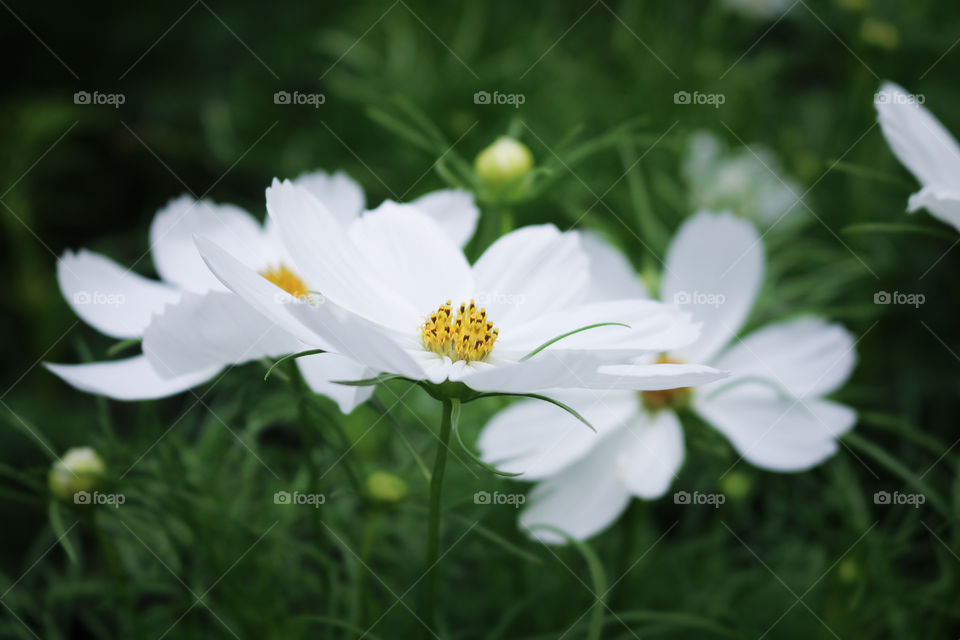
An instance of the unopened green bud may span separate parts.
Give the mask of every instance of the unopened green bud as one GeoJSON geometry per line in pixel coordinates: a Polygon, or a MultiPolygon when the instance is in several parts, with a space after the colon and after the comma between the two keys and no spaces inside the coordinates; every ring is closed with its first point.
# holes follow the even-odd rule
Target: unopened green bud
{"type": "Polygon", "coordinates": [[[368,477],[367,484],[367,490],[370,496],[375,502],[387,505],[395,504],[404,500],[408,492],[407,486],[404,480],[392,474],[384,472],[375,472],[368,477]]]}
{"type": "Polygon", "coordinates": [[[733,500],[738,500],[743,498],[749,493],[752,483],[748,474],[740,471],[732,471],[725,476],[721,481],[721,491],[733,500]]]}
{"type": "Polygon", "coordinates": [[[72,501],[74,494],[83,491],[90,492],[99,486],[106,471],[104,463],[95,450],[89,447],[70,448],[62,458],[53,464],[48,476],[49,487],[52,494],[63,501],[72,501]]]}
{"type": "Polygon", "coordinates": [[[512,138],[503,136],[499,138],[492,144],[478,154],[475,161],[475,169],[481,183],[487,186],[495,188],[503,187],[515,183],[529,173],[533,166],[533,157],[527,146],[512,138]]]}

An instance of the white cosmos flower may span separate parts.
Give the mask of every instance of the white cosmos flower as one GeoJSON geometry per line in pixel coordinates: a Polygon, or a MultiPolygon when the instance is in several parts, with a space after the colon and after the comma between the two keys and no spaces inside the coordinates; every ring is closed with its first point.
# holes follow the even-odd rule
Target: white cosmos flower
{"type": "MultiPolygon", "coordinates": [[[[270,324],[227,288],[211,273],[196,250],[194,235],[209,237],[243,258],[245,265],[294,292],[306,287],[272,223],[263,225],[241,208],[183,196],[174,200],[156,214],[150,229],[151,254],[161,281],[144,278],[101,255],[86,250],[66,253],[58,264],[58,278],[64,298],[84,321],[108,336],[120,339],[144,339],[144,351],[150,354],[118,360],[75,365],[47,363],[46,367],[78,389],[122,400],[158,398],[178,393],[209,380],[227,365],[267,356],[282,355],[302,350],[305,346],[281,329],[270,324]],[[172,373],[161,352],[150,353],[150,336],[159,329],[153,324],[168,314],[182,321],[187,316],[200,348],[204,334],[223,333],[244,346],[229,359],[209,358],[203,367],[172,373]],[[215,318],[229,317],[231,322],[210,327],[205,320],[215,306],[215,318]]],[[[347,225],[364,210],[364,195],[358,184],[342,173],[330,174],[318,172],[304,175],[295,181],[323,203],[341,225],[347,225]]],[[[356,363],[331,353],[299,361],[298,365],[312,390],[331,396],[347,412],[367,397],[367,390],[329,384],[329,379],[356,375],[364,370],[356,363]]],[[[437,191],[414,201],[419,209],[436,218],[455,242],[465,243],[473,231],[479,214],[470,195],[462,191],[437,191]]]]}
{"type": "Polygon", "coordinates": [[[852,337],[844,328],[815,317],[805,317],[765,326],[741,340],[736,338],[753,305],[761,283],[764,258],[759,236],[750,224],[729,214],[700,213],[686,222],[675,237],[668,254],[661,289],[662,300],[675,301],[703,322],[704,330],[698,341],[679,349],[668,349],[664,360],[704,362],[732,373],[730,378],[694,389],[642,393],[606,392],[546,392],[578,410],[599,431],[599,435],[574,428],[577,423],[551,405],[523,400],[495,415],[480,435],[479,446],[484,460],[507,472],[523,473],[519,480],[541,481],[529,496],[519,521],[533,535],[553,544],[563,539],[547,530],[530,529],[538,525],[552,525],[581,540],[597,534],[615,521],[633,496],[645,499],[659,498],[668,490],[684,459],[684,436],[675,408],[688,406],[729,439],[741,457],[760,468],[784,472],[804,470],[825,460],[837,450],[836,439],[852,427],[856,416],[850,408],[822,398],[845,382],[855,363],[852,337]]]}
{"type": "MultiPolygon", "coordinates": [[[[501,237],[471,266],[456,243],[416,207],[387,206],[361,216],[345,229],[308,190],[290,182],[275,182],[267,191],[267,208],[304,280],[323,295],[323,300],[291,297],[263,278],[214,239],[198,238],[197,244],[209,267],[224,283],[269,318],[308,345],[330,349],[366,366],[373,373],[393,374],[428,383],[463,382],[453,390],[528,393],[547,388],[663,389],[704,383],[723,377],[715,369],[694,364],[617,366],[629,357],[680,348],[696,339],[699,327],[676,307],[640,298],[590,302],[589,259],[576,232],[562,233],[550,225],[523,228],[501,237]],[[554,338],[589,325],[611,322],[629,325],[597,327],[562,339],[526,360],[527,355],[554,338]]],[[[187,323],[170,332],[161,350],[166,361],[182,372],[206,366],[211,342],[203,350],[175,337],[191,334],[187,323]]],[[[216,346],[226,352],[237,347],[225,339],[216,346]]]]}
{"type": "Polygon", "coordinates": [[[960,147],[956,140],[931,112],[920,104],[921,100],[916,96],[909,94],[896,84],[885,83],[876,97],[875,102],[882,131],[892,149],[898,158],[921,183],[922,189],[910,197],[907,209],[912,213],[924,207],[936,217],[960,230],[960,147]]]}
{"type": "Polygon", "coordinates": [[[783,227],[785,218],[794,216],[803,205],[801,196],[804,190],[798,182],[786,175],[781,163],[772,150],[762,145],[752,145],[731,150],[726,148],[722,140],[709,131],[697,131],[690,136],[682,169],[688,185],[694,210],[730,210],[765,227],[776,225],[783,227]]]}

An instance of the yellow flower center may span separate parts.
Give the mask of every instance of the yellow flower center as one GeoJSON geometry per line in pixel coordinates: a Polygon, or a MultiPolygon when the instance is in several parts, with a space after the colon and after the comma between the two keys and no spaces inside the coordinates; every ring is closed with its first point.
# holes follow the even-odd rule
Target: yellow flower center
{"type": "MultiPolygon", "coordinates": [[[[675,409],[683,407],[689,402],[691,395],[691,387],[679,387],[679,388],[660,390],[642,391],[640,395],[642,403],[647,410],[652,412],[664,409],[675,409]]],[[[654,364],[682,364],[681,360],[669,358],[665,353],[658,357],[654,364]]]]}
{"type": "Polygon", "coordinates": [[[488,320],[485,309],[478,309],[472,299],[469,305],[462,303],[455,314],[449,300],[433,312],[420,328],[420,334],[424,347],[436,354],[449,357],[453,361],[482,361],[491,353],[499,333],[492,322],[488,320]]]}
{"type": "Polygon", "coordinates": [[[283,264],[276,267],[272,267],[260,272],[260,275],[273,284],[290,294],[296,297],[304,297],[309,294],[309,290],[305,283],[292,271],[283,264]]]}

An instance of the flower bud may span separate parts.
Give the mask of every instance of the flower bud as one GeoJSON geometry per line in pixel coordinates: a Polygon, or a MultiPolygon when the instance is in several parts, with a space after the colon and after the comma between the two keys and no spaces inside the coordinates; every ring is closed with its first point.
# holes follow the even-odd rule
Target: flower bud
{"type": "Polygon", "coordinates": [[[721,491],[728,496],[734,501],[740,500],[747,496],[751,489],[752,483],[748,474],[740,471],[731,471],[720,482],[721,491]]]}
{"type": "Polygon", "coordinates": [[[528,174],[533,166],[533,157],[529,149],[523,144],[513,138],[502,136],[478,154],[475,161],[475,169],[479,179],[482,184],[489,187],[498,188],[514,183],[528,174]]]}
{"type": "Polygon", "coordinates": [[[408,490],[405,481],[397,476],[384,472],[375,472],[368,477],[367,484],[367,490],[369,495],[373,501],[385,505],[391,505],[403,501],[407,495],[408,490]]]}
{"type": "Polygon", "coordinates": [[[48,482],[51,493],[58,498],[65,501],[71,501],[75,493],[82,491],[91,491],[100,485],[106,470],[103,461],[93,448],[89,447],[70,448],[62,458],[53,464],[48,476],[48,482]]]}

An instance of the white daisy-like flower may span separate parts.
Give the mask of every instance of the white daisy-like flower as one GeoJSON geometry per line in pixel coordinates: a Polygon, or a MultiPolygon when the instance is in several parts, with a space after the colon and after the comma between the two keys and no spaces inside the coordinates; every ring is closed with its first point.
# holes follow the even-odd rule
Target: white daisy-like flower
{"type": "Polygon", "coordinates": [[[691,202],[695,210],[730,210],[763,226],[782,225],[781,221],[794,214],[804,206],[801,196],[804,191],[798,182],[786,175],[779,160],[771,150],[760,144],[729,150],[717,136],[707,131],[697,131],[689,137],[682,170],[689,187],[691,202]]]}
{"type": "Polygon", "coordinates": [[[900,162],[911,172],[922,185],[922,189],[910,197],[907,210],[912,213],[924,207],[936,217],[960,230],[960,146],[957,141],[932,113],[921,104],[922,98],[908,93],[898,85],[889,82],[884,84],[875,98],[875,104],[883,134],[900,162]]]}
{"type": "MultiPolygon", "coordinates": [[[[823,398],[846,381],[855,363],[853,338],[844,328],[815,317],[804,317],[766,326],[740,340],[736,338],[752,307],[761,284],[764,260],[761,241],[752,225],[728,213],[701,213],[688,220],[676,235],[668,254],[661,286],[661,299],[676,302],[704,325],[700,339],[679,349],[668,349],[659,359],[666,362],[703,362],[732,373],[730,378],[697,388],[635,393],[618,392],[544,392],[576,409],[594,425],[599,434],[573,428],[577,423],[550,405],[523,400],[496,415],[480,434],[479,445],[483,459],[506,472],[522,473],[521,480],[539,481],[520,517],[521,526],[546,542],[559,543],[564,540],[548,530],[537,530],[535,525],[552,525],[581,540],[593,536],[614,522],[633,498],[654,499],[665,494],[684,460],[684,435],[676,410],[687,406],[727,437],[742,458],[761,468],[782,472],[801,471],[821,462],[837,451],[837,439],[853,426],[856,414],[848,407],[823,398]]],[[[637,288],[628,278],[621,278],[624,287],[637,288]]],[[[620,274],[630,266],[621,256],[620,274]]]]}
{"type": "MultiPolygon", "coordinates": [[[[562,233],[551,225],[522,228],[498,239],[471,267],[459,246],[432,219],[414,207],[386,206],[363,215],[345,229],[310,191],[288,181],[276,181],[267,191],[267,208],[302,276],[324,299],[297,298],[278,289],[214,239],[197,238],[198,247],[213,272],[229,287],[276,324],[312,347],[331,350],[364,365],[371,373],[394,375],[431,386],[433,393],[461,399],[477,392],[532,393],[544,388],[663,389],[700,384],[723,377],[716,369],[694,364],[621,365],[630,357],[680,348],[698,338],[698,324],[674,306],[640,298],[590,302],[589,258],[576,232],[562,233]]],[[[204,367],[217,336],[205,337],[205,349],[195,348],[188,317],[182,326],[165,331],[166,343],[156,348],[178,372],[204,367]]],[[[235,349],[230,340],[221,340],[216,348],[235,349]]]]}
{"type": "MultiPolygon", "coordinates": [[[[63,295],[79,317],[104,334],[122,340],[144,338],[143,351],[150,352],[151,335],[170,322],[169,317],[157,328],[153,324],[166,313],[181,321],[188,318],[198,348],[203,348],[203,336],[216,333],[244,346],[226,358],[209,357],[204,367],[172,373],[161,350],[117,360],[75,365],[46,363],[46,367],[76,388],[121,400],[154,399],[185,391],[214,377],[228,364],[297,352],[305,347],[294,337],[267,322],[221,283],[206,267],[194,243],[194,236],[205,236],[243,257],[244,263],[264,278],[296,296],[308,293],[308,284],[283,246],[276,229],[269,221],[263,225],[241,208],[183,196],[174,200],[156,214],[150,228],[150,248],[160,281],[142,277],[104,256],[86,250],[66,253],[58,264],[58,279],[63,295]],[[230,322],[209,326],[205,320],[213,307],[217,319],[227,316],[230,322]]],[[[330,378],[352,377],[364,371],[357,363],[331,353],[299,360],[298,366],[311,388],[336,400],[343,411],[349,411],[369,396],[367,389],[353,389],[329,383],[330,378]]],[[[360,186],[343,173],[329,174],[318,172],[301,176],[296,182],[324,203],[339,224],[346,226],[362,214],[365,196],[360,186]]],[[[472,234],[479,214],[468,192],[453,190],[433,192],[415,201],[417,208],[435,217],[454,242],[465,243],[472,234]]]]}

